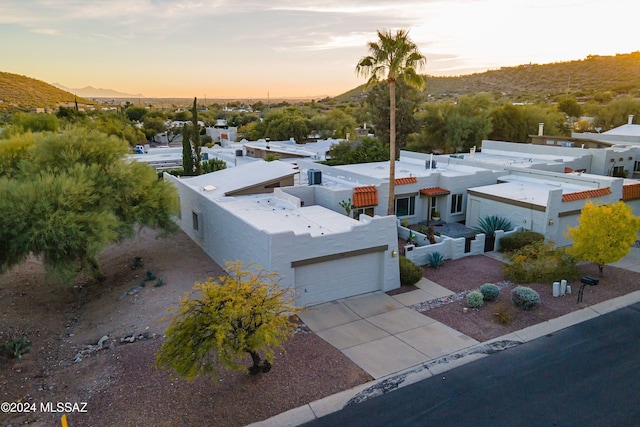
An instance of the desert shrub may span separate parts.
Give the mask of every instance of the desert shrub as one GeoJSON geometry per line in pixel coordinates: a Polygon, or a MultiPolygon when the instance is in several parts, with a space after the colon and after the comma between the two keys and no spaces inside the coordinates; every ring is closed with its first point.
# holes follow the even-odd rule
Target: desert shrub
{"type": "Polygon", "coordinates": [[[14,358],[21,359],[22,355],[29,353],[32,342],[23,336],[19,338],[9,338],[6,343],[0,346],[0,350],[6,351],[10,356],[14,358]]]}
{"type": "Polygon", "coordinates": [[[427,260],[429,265],[434,268],[438,268],[443,264],[444,260],[444,256],[438,252],[432,252],[434,253],[430,253],[427,257],[427,260]]]}
{"type": "Polygon", "coordinates": [[[478,226],[474,229],[480,233],[484,233],[488,237],[495,236],[495,230],[501,230],[508,231],[512,229],[511,224],[509,220],[503,217],[493,215],[479,219],[478,226]]]}
{"type": "Polygon", "coordinates": [[[515,305],[520,308],[524,310],[529,310],[533,308],[540,303],[540,297],[537,291],[528,287],[518,286],[512,290],[512,300],[515,305]]]}
{"type": "Polygon", "coordinates": [[[497,299],[499,295],[500,291],[499,287],[497,285],[490,283],[485,283],[480,287],[480,291],[483,295],[483,299],[487,301],[493,301],[497,299]]]}
{"type": "Polygon", "coordinates": [[[506,304],[502,303],[496,307],[495,315],[500,323],[504,325],[510,324],[513,318],[513,312],[511,307],[506,304]]]}
{"type": "Polygon", "coordinates": [[[579,277],[580,272],[576,265],[576,260],[572,257],[563,249],[554,249],[553,243],[538,242],[526,246],[517,251],[508,254],[509,259],[509,263],[503,267],[503,271],[506,278],[514,282],[523,283],[546,282],[555,280],[559,277],[565,278],[569,280],[579,277]]]}
{"type": "Polygon", "coordinates": [[[478,308],[482,306],[483,306],[484,302],[483,303],[484,298],[482,292],[476,290],[469,292],[466,296],[466,300],[468,305],[473,308],[478,308]]]}
{"type": "Polygon", "coordinates": [[[512,252],[520,249],[528,245],[535,243],[544,241],[544,236],[539,233],[527,230],[519,232],[517,232],[510,235],[504,237],[500,239],[500,243],[501,249],[505,252],[512,252]]]}
{"type": "Polygon", "coordinates": [[[413,285],[419,281],[423,277],[423,272],[422,268],[414,263],[406,257],[400,257],[399,261],[400,277],[400,281],[402,286],[409,286],[413,285]]]}

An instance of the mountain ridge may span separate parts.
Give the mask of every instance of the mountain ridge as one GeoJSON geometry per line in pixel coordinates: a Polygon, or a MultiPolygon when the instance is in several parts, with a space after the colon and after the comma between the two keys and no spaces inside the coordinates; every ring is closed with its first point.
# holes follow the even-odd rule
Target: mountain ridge
{"type": "Polygon", "coordinates": [[[70,88],[56,82],[57,83],[51,83],[51,85],[65,91],[87,98],[144,98],[144,94],[131,94],[123,92],[118,91],[113,89],[103,88],[96,88],[92,86],[87,86],[83,88],[70,88]]]}
{"type": "Polygon", "coordinates": [[[0,111],[29,111],[35,108],[44,108],[53,109],[57,108],[62,104],[72,105],[76,102],[83,104],[94,104],[94,102],[75,95],[67,91],[62,90],[42,81],[26,76],[0,71],[0,111]]]}
{"type": "MultiPolygon", "coordinates": [[[[527,64],[490,70],[466,75],[446,77],[425,75],[425,87],[423,91],[430,99],[437,100],[454,99],[460,96],[483,92],[494,93],[497,98],[503,97],[512,102],[551,100],[567,94],[586,101],[610,91],[612,97],[622,94],[629,94],[640,97],[640,51],[630,53],[607,56],[597,55],[589,55],[585,59],[544,64],[527,64]]],[[[340,101],[364,97],[364,84],[333,98],[340,101]]]]}

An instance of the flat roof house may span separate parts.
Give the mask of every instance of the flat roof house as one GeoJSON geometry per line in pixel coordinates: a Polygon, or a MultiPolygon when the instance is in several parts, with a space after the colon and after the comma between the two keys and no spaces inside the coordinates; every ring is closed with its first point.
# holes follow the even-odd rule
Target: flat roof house
{"type": "Polygon", "coordinates": [[[476,227],[480,218],[498,214],[510,220],[512,225],[543,234],[547,240],[553,241],[558,247],[571,244],[564,234],[568,228],[578,225],[577,220],[583,207],[588,200],[596,204],[614,202],[622,199],[623,185],[622,179],[580,173],[559,175],[551,172],[530,170],[528,171],[513,171],[499,178],[498,184],[468,188],[467,225],[476,227]]]}
{"type": "Polygon", "coordinates": [[[294,178],[298,171],[294,165],[274,160],[273,162],[258,162],[191,178],[164,177],[178,187],[181,209],[180,226],[205,252],[221,265],[228,261],[241,260],[246,263],[253,262],[282,276],[281,284],[295,289],[297,305],[307,306],[377,290],[386,291],[399,287],[399,276],[396,219],[390,216],[380,217],[360,216],[358,220],[320,205],[323,192],[313,185],[292,187],[294,178]]]}

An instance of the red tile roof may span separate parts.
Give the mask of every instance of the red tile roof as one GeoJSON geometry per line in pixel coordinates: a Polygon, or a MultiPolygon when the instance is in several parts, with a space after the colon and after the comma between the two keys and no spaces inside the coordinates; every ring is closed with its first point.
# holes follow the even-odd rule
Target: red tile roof
{"type": "Polygon", "coordinates": [[[357,208],[361,207],[376,206],[378,205],[378,194],[376,186],[364,186],[362,187],[355,187],[353,190],[353,205],[357,208]]]}
{"type": "Polygon", "coordinates": [[[564,169],[564,173],[570,173],[574,171],[572,168],[568,167],[565,166],[564,169]]]}
{"type": "Polygon", "coordinates": [[[433,196],[446,195],[450,194],[450,191],[439,187],[433,187],[429,188],[425,188],[420,190],[420,194],[433,197],[433,196]]]}
{"type": "Polygon", "coordinates": [[[623,185],[623,195],[622,199],[625,200],[629,200],[636,199],[640,198],[640,183],[633,183],[635,184],[623,185]]]}
{"type": "Polygon", "coordinates": [[[404,178],[396,178],[395,181],[395,185],[399,185],[412,184],[417,183],[417,178],[415,177],[406,177],[404,178]]]}
{"type": "Polygon", "coordinates": [[[591,190],[587,190],[570,193],[566,193],[562,195],[562,201],[565,202],[581,200],[591,198],[597,197],[601,197],[612,193],[610,187],[595,189],[591,190]]]}

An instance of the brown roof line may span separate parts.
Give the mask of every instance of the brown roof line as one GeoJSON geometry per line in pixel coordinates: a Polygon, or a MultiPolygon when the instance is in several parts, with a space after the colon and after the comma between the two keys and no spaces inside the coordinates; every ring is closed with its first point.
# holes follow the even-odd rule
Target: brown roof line
{"type": "Polygon", "coordinates": [[[396,178],[395,181],[395,185],[401,185],[417,183],[417,177],[405,177],[403,178],[396,178]]]}
{"type": "Polygon", "coordinates": [[[567,202],[580,200],[597,197],[601,197],[607,195],[612,194],[610,187],[603,188],[574,192],[570,193],[566,193],[562,195],[562,201],[567,202]]]}
{"type": "Polygon", "coordinates": [[[361,207],[376,206],[378,205],[378,194],[377,187],[373,186],[362,186],[360,187],[355,187],[353,190],[353,206],[357,208],[361,207]]]}
{"type": "Polygon", "coordinates": [[[627,200],[640,199],[640,183],[633,183],[635,184],[631,184],[623,185],[623,193],[622,200],[627,200]]]}
{"type": "Polygon", "coordinates": [[[425,188],[420,190],[420,194],[428,196],[446,195],[450,194],[450,191],[442,188],[440,187],[431,187],[429,188],[425,188]]]}

